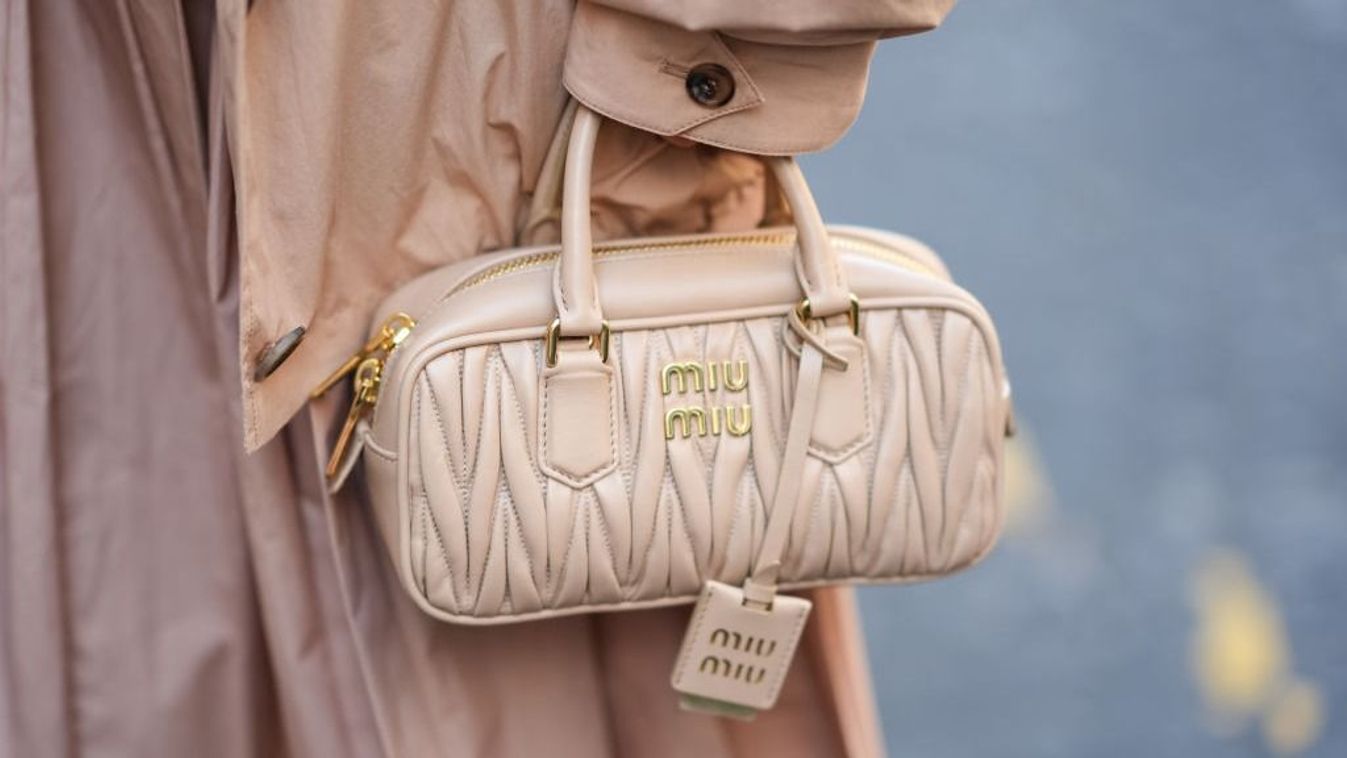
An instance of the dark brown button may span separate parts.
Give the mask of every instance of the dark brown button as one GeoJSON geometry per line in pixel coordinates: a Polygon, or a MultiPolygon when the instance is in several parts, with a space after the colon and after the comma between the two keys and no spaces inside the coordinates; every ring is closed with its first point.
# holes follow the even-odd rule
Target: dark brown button
{"type": "Polygon", "coordinates": [[[258,382],[268,377],[290,356],[302,341],[306,333],[304,326],[299,326],[288,332],[263,349],[257,360],[253,377],[254,381],[258,382]]]}
{"type": "Polygon", "coordinates": [[[690,97],[699,104],[708,107],[719,107],[727,103],[733,97],[735,90],[735,81],[729,70],[718,64],[703,63],[693,67],[688,73],[685,80],[686,89],[690,97]]]}

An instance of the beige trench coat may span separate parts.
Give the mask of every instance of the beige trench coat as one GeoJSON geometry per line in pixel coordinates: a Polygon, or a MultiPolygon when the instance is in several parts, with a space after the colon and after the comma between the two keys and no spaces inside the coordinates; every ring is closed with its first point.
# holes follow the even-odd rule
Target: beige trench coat
{"type": "Polygon", "coordinates": [[[305,392],[359,343],[375,302],[392,288],[427,269],[517,241],[537,173],[568,93],[626,125],[606,128],[596,165],[595,223],[598,236],[737,229],[758,225],[765,211],[762,168],[753,159],[689,143],[771,154],[817,150],[836,140],[856,116],[875,39],[934,27],[953,1],[613,0],[574,7],[571,0],[411,3],[209,0],[6,0],[0,19],[0,361],[0,755],[274,756],[870,754],[880,745],[850,593],[821,591],[809,641],[776,709],[749,725],[680,713],[666,680],[687,609],[570,618],[501,628],[459,628],[428,620],[401,594],[358,494],[325,495],[318,463],[331,438],[339,397],[306,406],[305,392]],[[709,106],[689,96],[688,70],[712,62],[731,72],[734,92],[709,106]],[[256,359],[275,338],[299,325],[308,336],[274,374],[255,381],[256,359]]]}

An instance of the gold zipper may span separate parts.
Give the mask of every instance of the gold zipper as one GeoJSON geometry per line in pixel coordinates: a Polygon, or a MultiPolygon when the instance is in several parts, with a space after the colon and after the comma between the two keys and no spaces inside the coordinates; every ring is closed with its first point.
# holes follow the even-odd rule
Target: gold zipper
{"type": "Polygon", "coordinates": [[[906,269],[931,276],[941,277],[944,276],[924,262],[918,260],[907,254],[896,251],[886,246],[856,237],[834,237],[833,242],[838,247],[860,253],[869,257],[889,262],[906,269]]]}
{"type": "Polygon", "coordinates": [[[319,397],[349,373],[354,372],[354,389],[352,402],[327,464],[326,474],[329,479],[336,476],[360,420],[372,410],[378,398],[382,380],[382,372],[389,355],[407,339],[417,322],[409,316],[400,312],[392,315],[383,323],[378,331],[363,347],[317,387],[310,395],[314,398],[319,397]]]}
{"type": "MultiPolygon", "coordinates": [[[[594,257],[598,259],[625,254],[695,248],[702,249],[710,247],[782,245],[793,242],[795,234],[786,232],[760,234],[728,235],[721,237],[654,242],[598,244],[594,246],[594,257]]],[[[560,248],[555,248],[523,256],[487,268],[457,285],[443,295],[441,302],[459,292],[519,271],[555,262],[560,257],[560,248]]],[[[894,263],[905,268],[932,275],[937,275],[929,266],[908,256],[881,245],[857,238],[839,235],[831,238],[836,246],[894,263]]]]}

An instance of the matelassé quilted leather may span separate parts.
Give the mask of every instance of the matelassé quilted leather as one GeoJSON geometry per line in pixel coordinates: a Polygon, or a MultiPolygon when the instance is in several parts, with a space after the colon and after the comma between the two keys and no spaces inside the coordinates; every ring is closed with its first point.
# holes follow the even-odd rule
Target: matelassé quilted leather
{"type": "MultiPolygon", "coordinates": [[[[622,332],[614,337],[611,360],[617,372],[620,454],[616,468],[589,486],[573,487],[543,474],[532,451],[538,450],[540,345],[536,339],[453,350],[428,363],[414,382],[407,440],[408,581],[430,606],[452,617],[486,618],[694,597],[707,577],[738,585],[745,579],[765,522],[765,503],[776,479],[791,390],[793,356],[781,348],[781,318],[763,317],[698,326],[622,332]],[[726,361],[746,367],[747,389],[661,394],[661,367],[688,361],[704,365],[726,361]],[[666,413],[690,405],[752,411],[747,435],[666,436],[666,413]]],[[[984,336],[967,314],[937,309],[909,308],[865,312],[861,331],[869,357],[865,386],[868,430],[852,449],[838,456],[815,450],[800,473],[804,484],[781,573],[784,587],[849,579],[887,580],[941,575],[967,565],[991,544],[997,527],[997,458],[1005,420],[998,415],[1001,391],[984,336]]]]}

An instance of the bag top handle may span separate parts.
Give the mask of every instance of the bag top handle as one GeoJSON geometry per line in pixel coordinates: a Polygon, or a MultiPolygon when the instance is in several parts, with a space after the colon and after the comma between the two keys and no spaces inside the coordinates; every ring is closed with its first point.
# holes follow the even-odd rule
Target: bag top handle
{"type": "MultiPolygon", "coordinates": [[[[570,135],[564,170],[561,218],[561,253],[553,281],[553,292],[558,315],[554,333],[563,338],[595,338],[606,331],[594,273],[590,196],[593,155],[602,117],[582,104],[577,107],[570,135]]],[[[820,214],[799,167],[792,157],[764,157],[793,213],[797,230],[796,272],[805,298],[804,309],[814,319],[852,313],[854,303],[820,214]]]]}

